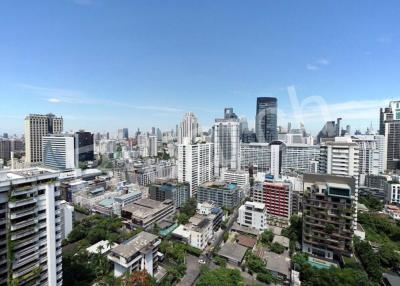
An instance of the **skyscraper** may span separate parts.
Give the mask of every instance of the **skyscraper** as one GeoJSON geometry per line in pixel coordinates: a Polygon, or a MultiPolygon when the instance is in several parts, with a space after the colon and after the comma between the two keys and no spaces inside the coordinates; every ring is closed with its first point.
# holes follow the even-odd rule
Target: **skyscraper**
{"type": "Polygon", "coordinates": [[[0,171],[0,208],[2,216],[0,220],[0,262],[0,285],[10,285],[34,285],[62,285],[61,222],[59,205],[60,201],[60,192],[57,179],[60,173],[41,168],[30,168],[16,171],[0,171]]]}
{"type": "Polygon", "coordinates": [[[38,114],[31,114],[25,117],[25,159],[27,163],[38,163],[42,162],[42,137],[51,134],[60,134],[63,130],[63,117],[57,117],[53,114],[42,115],[38,114]]]}
{"type": "Polygon", "coordinates": [[[196,137],[200,136],[200,127],[197,118],[192,112],[189,112],[184,115],[183,121],[180,124],[178,132],[178,144],[182,144],[186,142],[191,143],[195,143],[195,141],[196,137]]]}
{"type": "Polygon", "coordinates": [[[277,99],[272,97],[257,97],[256,118],[256,131],[257,141],[262,143],[267,142],[271,142],[278,139],[277,130],[277,99]]]}
{"type": "Polygon", "coordinates": [[[222,173],[222,169],[231,169],[235,170],[240,168],[240,142],[239,125],[239,121],[237,117],[232,108],[225,108],[225,113],[223,119],[216,119],[213,127],[214,151],[214,163],[214,171],[216,176],[220,176],[222,173]]]}
{"type": "Polygon", "coordinates": [[[379,134],[384,135],[385,137],[385,143],[384,152],[385,156],[384,161],[384,169],[388,171],[392,171],[400,169],[400,147],[399,149],[400,141],[400,101],[391,101],[388,107],[380,110],[380,127],[379,134]]]}
{"type": "Polygon", "coordinates": [[[129,137],[128,128],[121,128],[123,129],[118,129],[117,135],[117,139],[123,140],[127,140],[129,137]]]}

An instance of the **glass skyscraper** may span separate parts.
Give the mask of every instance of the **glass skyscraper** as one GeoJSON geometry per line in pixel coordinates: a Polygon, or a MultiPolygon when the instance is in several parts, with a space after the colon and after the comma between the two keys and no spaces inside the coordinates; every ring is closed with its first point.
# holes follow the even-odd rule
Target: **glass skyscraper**
{"type": "Polygon", "coordinates": [[[278,139],[277,132],[277,99],[272,97],[257,97],[256,120],[256,132],[257,142],[268,143],[278,139]]]}

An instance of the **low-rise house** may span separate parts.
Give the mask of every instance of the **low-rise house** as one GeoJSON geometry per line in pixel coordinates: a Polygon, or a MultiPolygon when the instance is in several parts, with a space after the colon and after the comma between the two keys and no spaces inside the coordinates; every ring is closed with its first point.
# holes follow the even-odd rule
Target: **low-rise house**
{"type": "Polygon", "coordinates": [[[221,248],[218,253],[218,255],[227,259],[229,263],[236,265],[241,265],[244,259],[246,252],[248,248],[244,246],[236,244],[229,243],[225,243],[221,248]]]}
{"type": "Polygon", "coordinates": [[[242,205],[239,209],[237,221],[239,225],[248,226],[246,227],[254,228],[258,230],[263,230],[267,228],[267,210],[264,204],[265,203],[253,202],[249,201],[242,205]]]}
{"type": "Polygon", "coordinates": [[[158,269],[158,250],[161,240],[156,235],[143,231],[126,241],[111,250],[107,258],[114,264],[114,276],[119,277],[126,273],[130,273],[136,271],[141,271],[145,270],[152,278],[156,273],[158,269]]]}

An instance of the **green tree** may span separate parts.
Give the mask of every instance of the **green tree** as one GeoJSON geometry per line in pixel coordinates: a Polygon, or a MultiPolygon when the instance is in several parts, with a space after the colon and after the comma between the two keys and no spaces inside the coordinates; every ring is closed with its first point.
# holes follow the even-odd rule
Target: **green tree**
{"type": "Polygon", "coordinates": [[[360,259],[363,266],[368,275],[373,282],[378,283],[379,283],[382,277],[382,269],[380,265],[380,263],[379,256],[376,255],[367,241],[361,241],[355,238],[354,243],[356,253],[360,259]]]}
{"type": "Polygon", "coordinates": [[[261,238],[260,239],[261,243],[266,245],[267,244],[271,243],[273,240],[274,235],[272,231],[267,229],[266,231],[265,229],[261,235],[261,238]]]}
{"type": "Polygon", "coordinates": [[[275,242],[270,246],[270,250],[275,253],[280,254],[281,254],[285,251],[285,247],[282,245],[276,242],[275,242]]]}
{"type": "Polygon", "coordinates": [[[221,286],[225,285],[233,286],[244,285],[239,270],[235,270],[226,268],[220,268],[213,270],[209,270],[207,269],[203,270],[198,281],[196,285],[199,286],[221,286]]]}
{"type": "Polygon", "coordinates": [[[246,265],[249,269],[251,271],[257,273],[262,273],[266,271],[266,265],[263,260],[259,257],[255,255],[251,252],[249,252],[246,257],[246,265]]]}

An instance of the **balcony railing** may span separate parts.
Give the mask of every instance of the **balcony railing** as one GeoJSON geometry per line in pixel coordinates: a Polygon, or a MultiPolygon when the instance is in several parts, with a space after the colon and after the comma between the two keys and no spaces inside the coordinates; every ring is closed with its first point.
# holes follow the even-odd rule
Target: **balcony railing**
{"type": "Polygon", "coordinates": [[[29,198],[27,198],[18,200],[18,199],[14,201],[9,201],[9,208],[14,208],[37,203],[37,198],[33,197],[29,198]]]}

